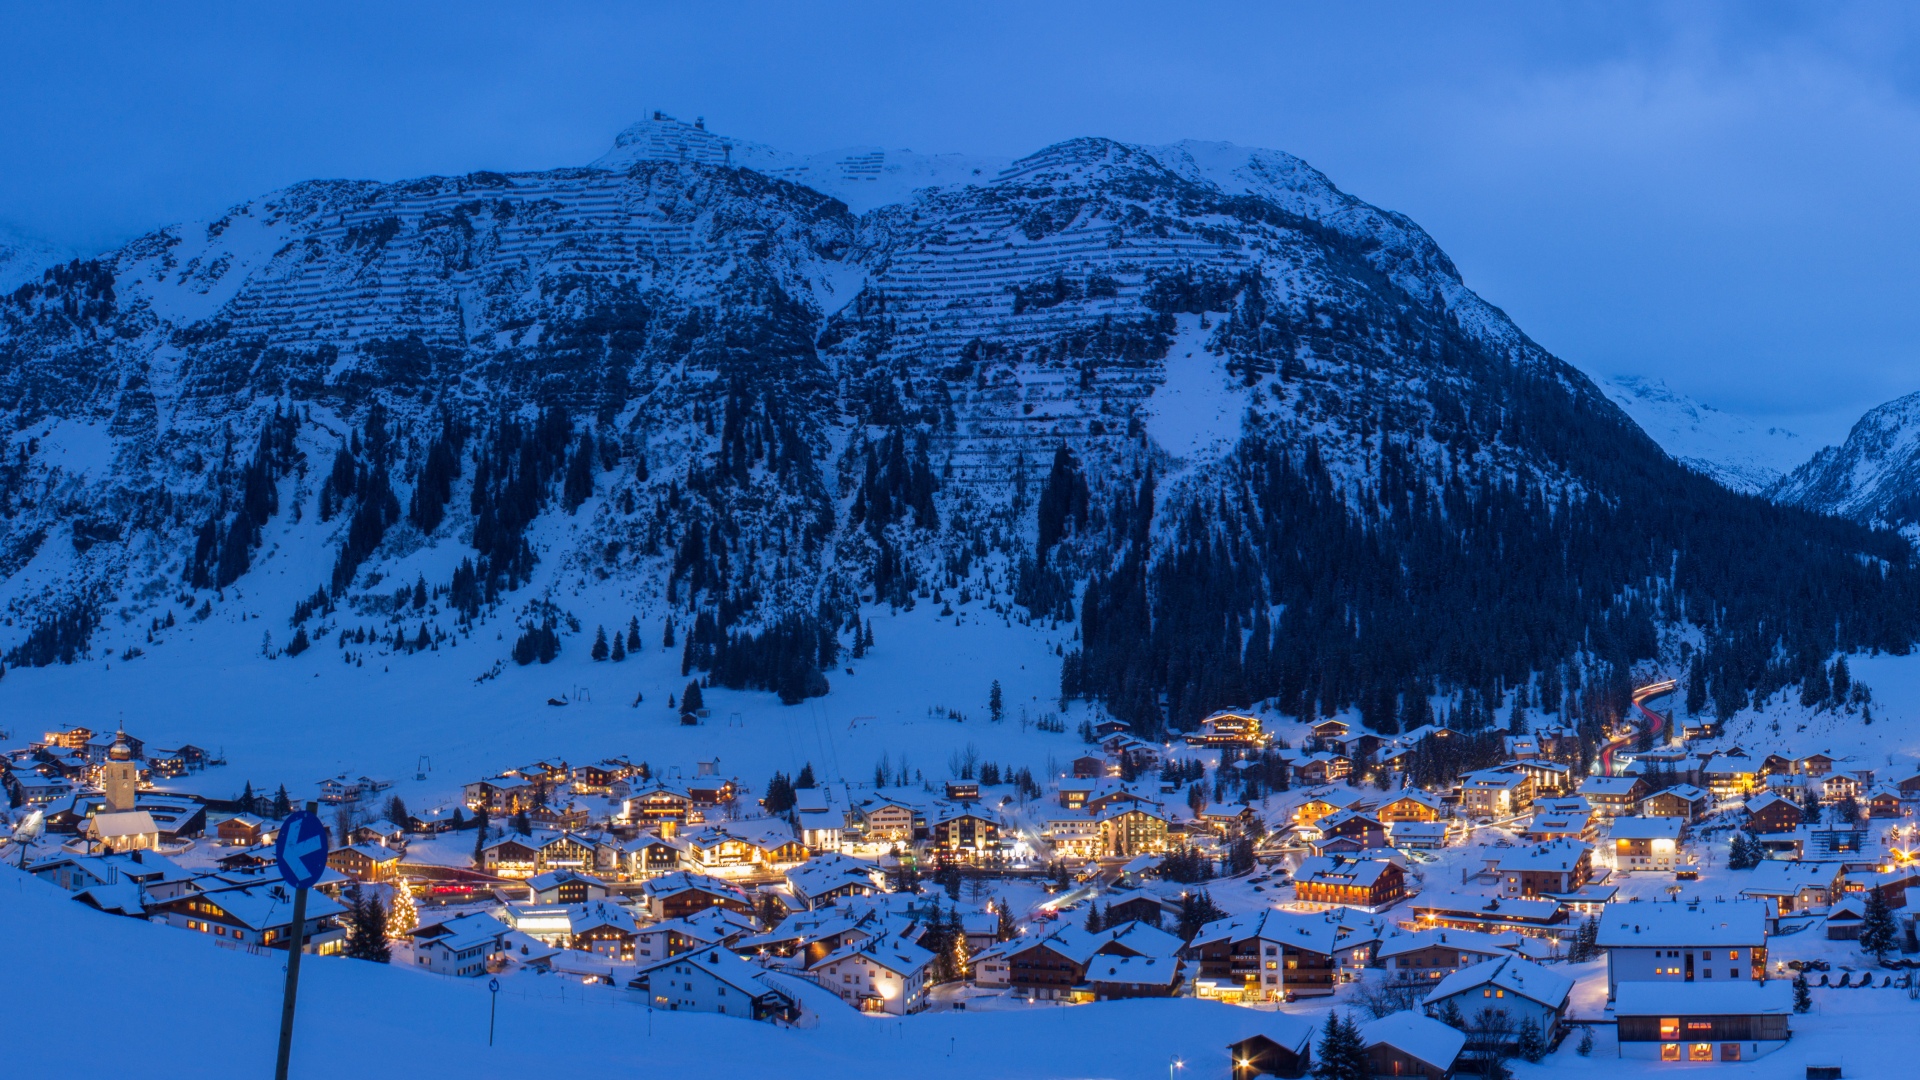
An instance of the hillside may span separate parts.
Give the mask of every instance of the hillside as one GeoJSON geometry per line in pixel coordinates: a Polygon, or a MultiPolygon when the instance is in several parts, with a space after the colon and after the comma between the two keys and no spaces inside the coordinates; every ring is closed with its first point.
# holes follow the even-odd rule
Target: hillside
{"type": "Polygon", "coordinates": [[[1377,728],[1419,721],[1436,698],[1461,723],[1477,727],[1520,686],[1541,707],[1598,716],[1618,706],[1630,666],[1695,642],[1723,712],[1794,681],[1837,648],[1905,651],[1920,628],[1909,549],[1901,539],[1735,494],[1673,461],[1585,376],[1543,350],[1471,289],[1418,225],[1347,195],[1297,157],[1215,144],[1143,147],[1090,138],[1061,143],[1007,165],[885,152],[795,159],[655,116],[591,168],[296,186],[50,272],[0,303],[0,409],[15,449],[0,471],[0,593],[9,666],[166,665],[177,641],[217,625],[226,664],[292,664],[310,648],[359,669],[451,662],[484,685],[509,669],[587,653],[599,635],[679,649],[678,675],[800,703],[855,678],[883,611],[1023,630],[1008,656],[1052,655],[1060,702],[1085,697],[1151,731],[1256,699],[1300,715],[1356,708],[1377,728]]]}
{"type": "Polygon", "coordinates": [[[1874,408],[1856,422],[1841,446],[1821,448],[1810,460],[1781,479],[1768,494],[1777,501],[1873,524],[1908,529],[1920,522],[1920,394],[1911,394],[1874,408]]]}

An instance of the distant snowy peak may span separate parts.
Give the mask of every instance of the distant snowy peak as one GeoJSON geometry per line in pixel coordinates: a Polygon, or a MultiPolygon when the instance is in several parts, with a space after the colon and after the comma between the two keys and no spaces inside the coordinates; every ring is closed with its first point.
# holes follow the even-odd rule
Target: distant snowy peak
{"type": "Polygon", "coordinates": [[[0,224],[0,293],[8,292],[29,281],[38,279],[45,268],[63,260],[65,256],[53,246],[26,236],[0,224]]]}
{"type": "Polygon", "coordinates": [[[794,154],[760,144],[732,139],[707,130],[701,118],[690,125],[659,111],[619,133],[613,149],[591,164],[596,168],[620,170],[644,161],[674,161],[742,167],[805,186],[840,200],[856,213],[910,201],[915,192],[927,188],[988,184],[1010,165],[1012,159],[955,154],[930,155],[871,146],[845,148],[808,155],[794,154]]]}
{"type": "Polygon", "coordinates": [[[1776,501],[1869,522],[1906,527],[1920,522],[1920,393],[1913,393],[1870,410],[1854,426],[1841,446],[1824,448],[1780,481],[1771,494],[1776,501]]]}
{"type": "Polygon", "coordinates": [[[1791,431],[1717,409],[1673,391],[1663,381],[1639,376],[1616,376],[1605,381],[1606,393],[1673,458],[1734,490],[1760,494],[1808,458],[1812,449],[1805,438],[1791,431]]]}

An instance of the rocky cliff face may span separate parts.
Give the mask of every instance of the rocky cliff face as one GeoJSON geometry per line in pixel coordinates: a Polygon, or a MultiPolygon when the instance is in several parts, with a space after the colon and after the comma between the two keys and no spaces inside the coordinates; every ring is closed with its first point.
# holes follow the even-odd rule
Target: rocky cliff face
{"type": "MultiPolygon", "coordinates": [[[[1151,724],[1233,701],[1278,696],[1296,710],[1382,700],[1439,681],[1492,694],[1595,644],[1579,622],[1619,625],[1608,658],[1623,663],[1654,648],[1659,599],[1726,585],[1676,578],[1674,552],[1702,538],[1643,506],[1678,500],[1723,523],[1767,512],[1679,469],[1585,377],[1546,353],[1473,292],[1417,225],[1346,195],[1296,157],[1211,143],[1150,147],[1077,139],[1007,164],[858,152],[796,160],[656,117],[594,167],[379,183],[309,182],[237,207],[216,222],[167,228],[104,257],[60,266],[0,302],[0,415],[14,442],[0,475],[0,566],[16,664],[125,647],[165,609],[218,604],[270,573],[309,598],[287,615],[309,642],[357,619],[391,620],[395,652],[492,622],[519,627],[521,660],[570,636],[569,596],[612,595],[638,618],[687,626],[687,664],[725,682],[809,695],[844,648],[858,648],[861,604],[976,603],[1082,626],[1067,686],[1151,724]],[[1632,556],[1601,562],[1581,548],[1600,529],[1619,530],[1632,556]],[[1495,641],[1502,624],[1564,605],[1527,642],[1495,641]],[[1515,584],[1499,560],[1551,579],[1515,584]]],[[[1822,572],[1849,573],[1844,552],[1884,543],[1863,533],[1818,536],[1822,572]]]]}

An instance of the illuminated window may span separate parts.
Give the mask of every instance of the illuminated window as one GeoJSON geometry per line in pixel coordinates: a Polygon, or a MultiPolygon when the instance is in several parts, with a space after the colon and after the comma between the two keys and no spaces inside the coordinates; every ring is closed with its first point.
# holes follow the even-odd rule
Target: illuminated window
{"type": "Polygon", "coordinates": [[[1659,1037],[1663,1040],[1676,1040],[1679,1036],[1680,1022],[1678,1018],[1662,1018],[1659,1023],[1659,1037]]]}
{"type": "Polygon", "coordinates": [[[1681,1061],[1680,1046],[1676,1043],[1668,1043],[1661,1046],[1661,1060],[1666,1061],[1681,1061]]]}
{"type": "Polygon", "coordinates": [[[1688,1061],[1713,1061],[1712,1043],[1690,1043],[1688,1049],[1688,1061]]]}

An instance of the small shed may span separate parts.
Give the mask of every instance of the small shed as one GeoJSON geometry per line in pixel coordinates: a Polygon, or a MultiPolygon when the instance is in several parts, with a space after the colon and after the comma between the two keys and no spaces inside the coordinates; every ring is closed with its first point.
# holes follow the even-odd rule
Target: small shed
{"type": "Polygon", "coordinates": [[[1228,1045],[1233,1080],[1250,1080],[1265,1075],[1297,1080],[1307,1074],[1312,1064],[1313,1025],[1297,1017],[1282,1013],[1264,1014],[1244,1037],[1228,1045]]]}
{"type": "Polygon", "coordinates": [[[1402,1011],[1365,1024],[1361,1029],[1362,1041],[1374,1075],[1390,1077],[1421,1077],[1427,1080],[1449,1080],[1453,1075],[1466,1038],[1465,1034],[1439,1020],[1411,1011],[1402,1011]]]}

